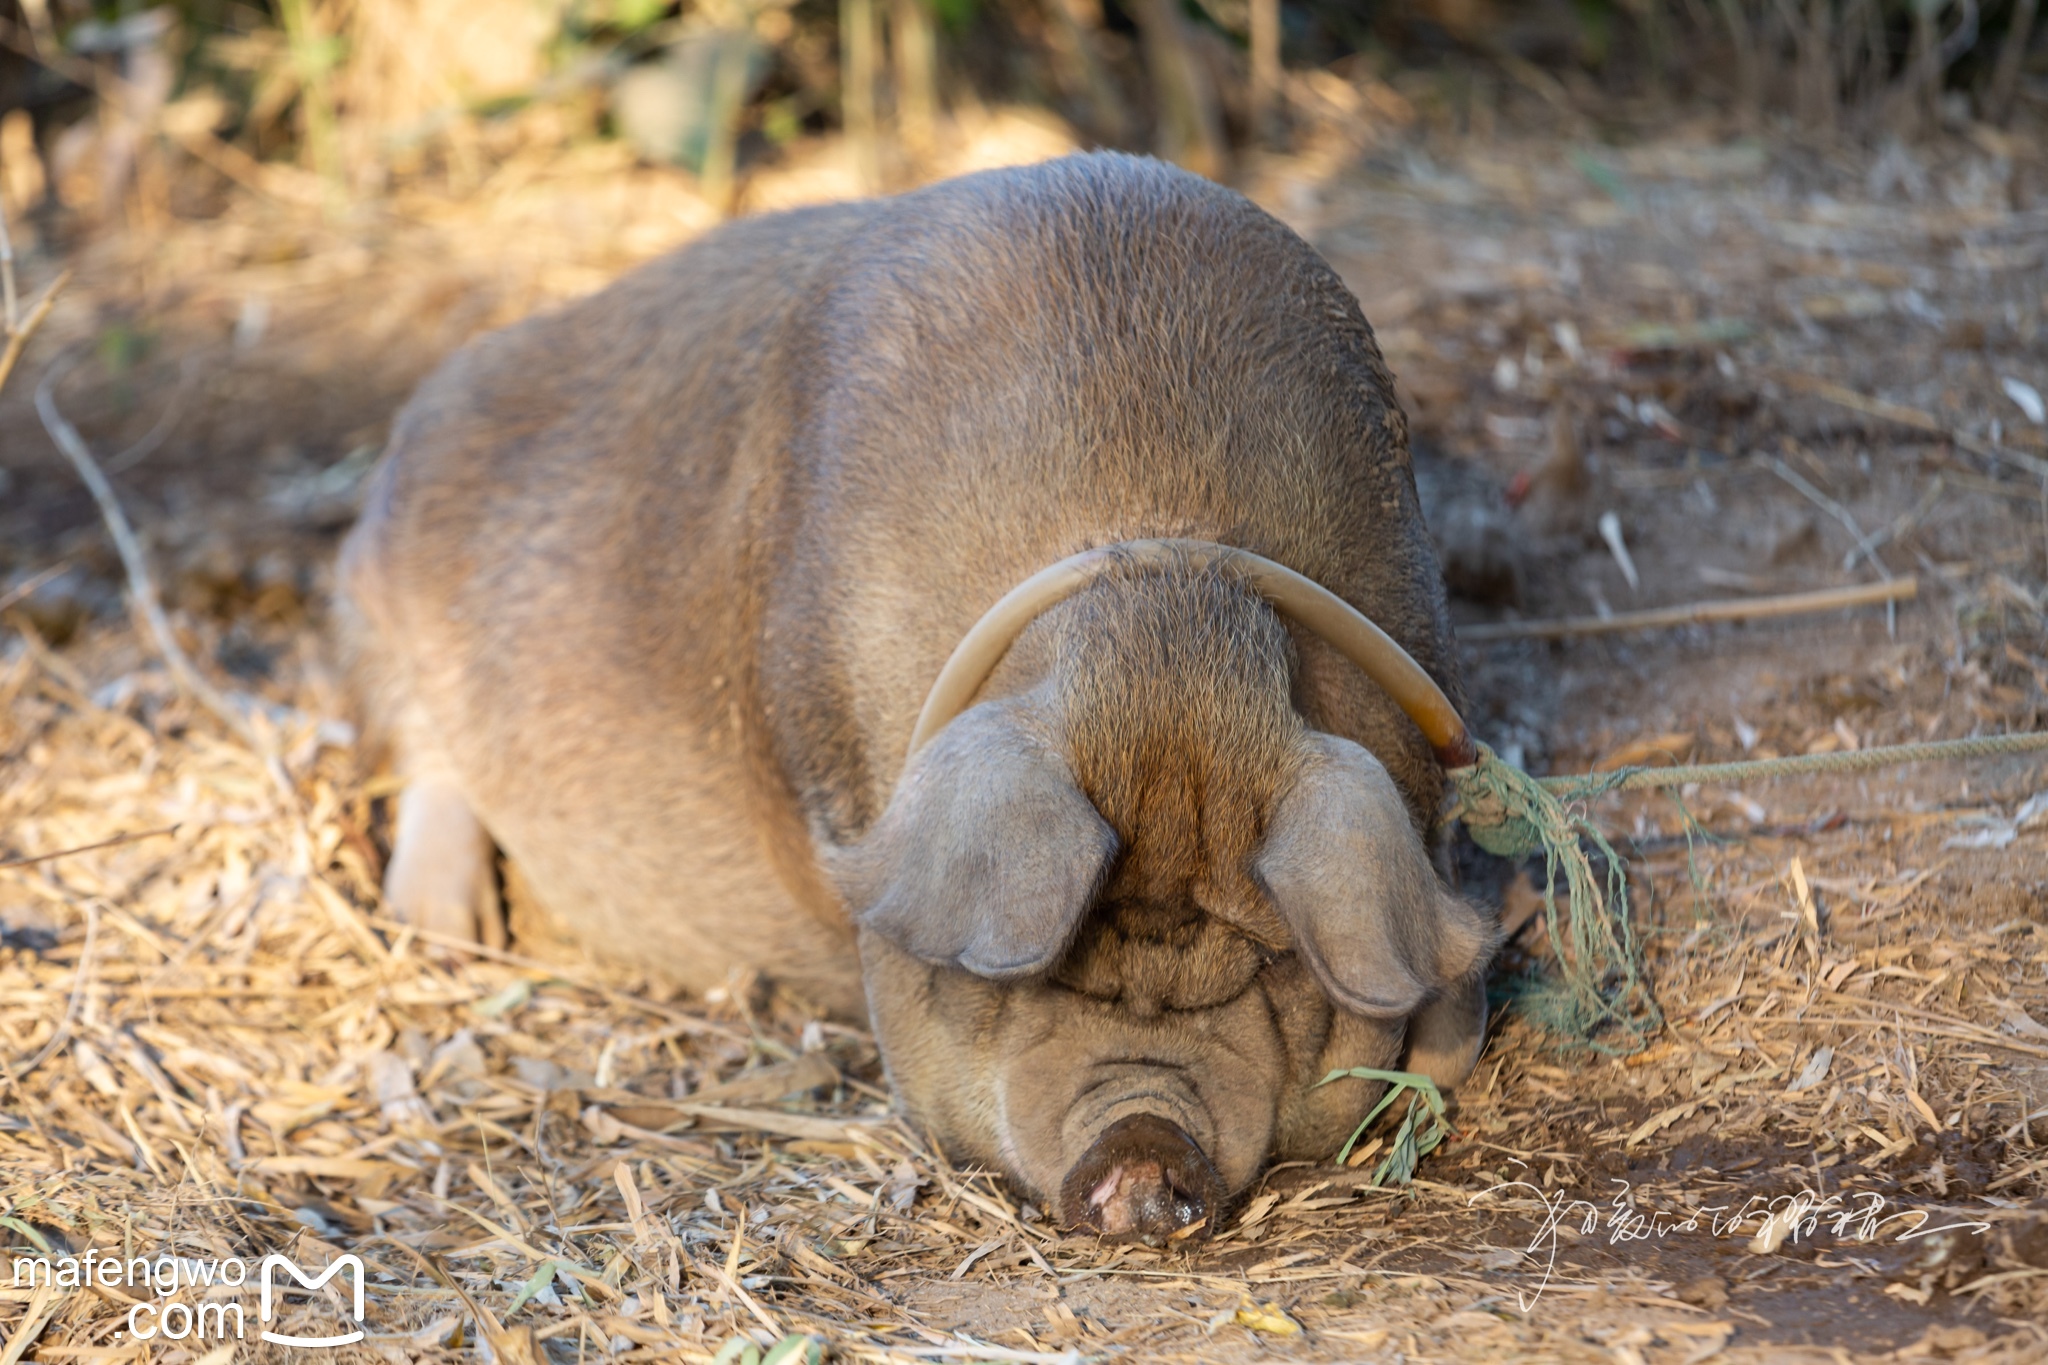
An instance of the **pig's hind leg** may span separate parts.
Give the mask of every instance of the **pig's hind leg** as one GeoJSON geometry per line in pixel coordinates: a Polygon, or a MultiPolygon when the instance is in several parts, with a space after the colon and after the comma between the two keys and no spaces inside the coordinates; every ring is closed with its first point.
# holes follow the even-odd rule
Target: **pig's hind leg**
{"type": "Polygon", "coordinates": [[[394,462],[388,458],[372,473],[364,514],[339,556],[335,630],[373,766],[390,760],[407,781],[398,798],[392,853],[382,882],[386,909],[402,922],[453,941],[503,947],[507,933],[494,876],[494,844],[438,749],[441,734],[419,699],[421,663],[439,653],[433,636],[410,628],[414,618],[435,619],[395,591],[386,568],[394,462]]]}
{"type": "Polygon", "coordinates": [[[457,940],[502,949],[506,940],[504,917],[495,881],[493,841],[457,785],[447,776],[423,773],[410,781],[401,794],[392,856],[382,885],[386,905],[397,918],[420,929],[457,940]]]}

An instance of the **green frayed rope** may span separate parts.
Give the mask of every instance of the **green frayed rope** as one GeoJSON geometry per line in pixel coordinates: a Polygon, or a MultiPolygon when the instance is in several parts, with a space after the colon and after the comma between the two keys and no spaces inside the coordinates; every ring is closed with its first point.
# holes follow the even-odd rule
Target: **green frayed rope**
{"type": "Polygon", "coordinates": [[[1864,771],[1930,761],[1970,759],[2048,749],[2048,731],[1906,744],[1836,752],[1711,764],[1624,768],[1608,773],[1539,779],[1544,788],[1576,798],[1593,796],[1614,790],[1666,789],[1695,782],[1730,784],[1801,774],[1864,771]]]}
{"type": "Polygon", "coordinates": [[[1558,987],[1542,990],[1529,1003],[1533,1013],[1555,1032],[1580,1039],[1601,1050],[1634,1051],[1663,1024],[1646,978],[1643,948],[1630,915],[1625,867],[1603,834],[1583,813],[1585,801],[1574,793],[1570,802],[1480,743],[1474,763],[1450,771],[1460,801],[1456,811],[1481,849],[1515,861],[1542,853],[1546,867],[1541,879],[1549,940],[1564,979],[1558,987]],[[1571,914],[1558,916],[1555,896],[1561,873],[1571,914]],[[1585,850],[1588,843],[1604,858],[1605,876],[1597,875],[1585,850]],[[1617,1041],[1595,1041],[1618,1032],[1617,1041]]]}
{"type": "Polygon", "coordinates": [[[1967,759],[2048,749],[2048,732],[1910,744],[1719,764],[1623,768],[1613,772],[1535,779],[1479,743],[1475,762],[1448,770],[1458,799],[1448,818],[1463,820],[1476,843],[1490,853],[1517,860],[1543,854],[1546,866],[1542,881],[1548,937],[1564,978],[1558,985],[1539,991],[1529,1003],[1539,1022],[1605,1052],[1635,1052],[1662,1026],[1662,1015],[1648,985],[1642,944],[1629,913],[1627,879],[1623,861],[1585,813],[1593,799],[1612,791],[1668,789],[1696,782],[1732,784],[1792,775],[1862,771],[1929,761],[1967,759]],[[1570,911],[1561,927],[1555,897],[1561,873],[1570,911]],[[1604,877],[1595,873],[1586,845],[1598,852],[1605,865],[1604,877]]]}

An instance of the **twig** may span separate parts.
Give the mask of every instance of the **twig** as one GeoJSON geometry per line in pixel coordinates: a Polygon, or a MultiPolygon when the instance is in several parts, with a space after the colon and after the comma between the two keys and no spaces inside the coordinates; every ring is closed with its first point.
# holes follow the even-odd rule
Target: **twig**
{"type": "Polygon", "coordinates": [[[1080,1365],[1084,1358],[1077,1349],[1059,1353],[1022,1350],[964,1341],[959,1344],[915,1348],[891,1345],[890,1353],[921,1359],[945,1360],[962,1358],[977,1361],[1002,1362],[1017,1362],[1021,1365],[1080,1365]]]}
{"type": "MultiPolygon", "coordinates": [[[[1866,533],[1852,513],[1819,489],[1810,481],[1792,469],[1781,459],[1772,458],[1768,465],[1772,472],[1837,521],[1849,532],[1859,546],[1865,541],[1866,533]]],[[[1883,575],[1890,577],[1872,554],[1872,563],[1883,575]]]]}
{"type": "Polygon", "coordinates": [[[18,868],[47,862],[80,854],[176,833],[183,826],[175,824],[159,829],[120,835],[89,844],[38,855],[32,855],[0,860],[0,869],[18,868]]]}
{"type": "Polygon", "coordinates": [[[1776,377],[1787,386],[1847,409],[1886,420],[1948,440],[1960,447],[1985,458],[2004,461],[2038,476],[2048,477],[2048,461],[2006,447],[1979,440],[1951,428],[1934,415],[1921,409],[1868,397],[1848,388],[1813,376],[1789,372],[1779,372],[1776,377]]]}
{"type": "Polygon", "coordinates": [[[1628,549],[1618,515],[1611,510],[1602,513],[1598,522],[1599,533],[1633,592],[1639,592],[1641,584],[1638,572],[1628,549]]]}
{"type": "Polygon", "coordinates": [[[1991,83],[1983,105],[1985,120],[2002,128],[2009,124],[2022,66],[2028,49],[2038,5],[2036,0],[2016,0],[2009,16],[2006,34],[1996,62],[1991,83]]]}
{"type": "Polygon", "coordinates": [[[0,1352],[0,1365],[16,1365],[65,1302],[57,1296],[54,1280],[45,1280],[34,1292],[19,1326],[0,1352]]]}
{"type": "Polygon", "coordinates": [[[5,383],[28,342],[49,314],[58,296],[71,280],[74,272],[68,267],[49,287],[27,315],[19,329],[10,328],[5,350],[0,352],[0,388],[4,388],[5,383]]]}
{"type": "Polygon", "coordinates": [[[160,448],[180,418],[197,366],[197,356],[187,355],[181,363],[178,385],[165,409],[149,430],[133,444],[106,462],[106,471],[117,474],[123,473],[139,464],[160,448]]]}
{"type": "Polygon", "coordinates": [[[1518,54],[1505,44],[1497,41],[1487,44],[1488,55],[1512,78],[1546,103],[1569,124],[1576,128],[1584,123],[1584,115],[1573,103],[1566,87],[1548,71],[1518,54]]]}
{"type": "Polygon", "coordinates": [[[1461,640],[1479,642],[1512,639],[1557,639],[1725,621],[1735,621],[1790,616],[1916,598],[1919,580],[1911,576],[1883,582],[1756,599],[1723,599],[1617,614],[1607,617],[1577,617],[1533,621],[1492,623],[1458,628],[1457,634],[1461,640]]]}
{"type": "MultiPolygon", "coordinates": [[[[287,205],[318,206],[321,196],[288,177],[292,168],[259,162],[241,149],[202,128],[164,128],[160,116],[152,120],[158,130],[178,142],[182,148],[246,188],[287,205]]],[[[0,46],[93,91],[103,102],[126,106],[136,93],[136,86],[107,68],[64,51],[21,41],[30,29],[0,17],[0,46]]]]}
{"type": "Polygon", "coordinates": [[[202,130],[165,130],[183,149],[228,179],[257,194],[291,207],[316,207],[320,201],[319,195],[288,177],[291,169],[259,161],[237,146],[202,130]]]}
{"type": "Polygon", "coordinates": [[[38,1113],[40,1105],[31,1098],[22,1086],[13,1068],[0,1058],[0,1080],[13,1094],[23,1117],[42,1140],[46,1147],[52,1147],[52,1139],[42,1123],[38,1113]]]}
{"type": "Polygon", "coordinates": [[[1920,409],[1866,396],[1846,387],[1811,375],[1783,371],[1777,377],[1791,388],[1845,408],[1939,436],[1949,436],[1949,429],[1933,415],[1920,409]]]}
{"type": "MultiPolygon", "coordinates": [[[[1850,554],[1862,549],[1869,539],[1859,522],[1847,508],[1828,496],[1778,458],[1772,458],[1768,467],[1779,477],[1840,523],[1850,534],[1856,548],[1850,554]]],[[[1889,582],[1893,576],[1872,545],[1865,553],[1882,580],[1889,582]]],[[[1896,635],[1895,605],[1888,601],[1886,605],[1887,635],[1896,635]]]]}
{"type": "MultiPolygon", "coordinates": [[[[675,1106],[677,1112],[712,1125],[720,1124],[748,1131],[755,1131],[803,1140],[840,1142],[851,1140],[851,1129],[888,1122],[886,1118],[864,1121],[857,1119],[825,1119],[809,1115],[708,1104],[696,1105],[682,1103],[675,1106]]],[[[622,1123],[621,1128],[631,1131],[631,1126],[622,1123]]]]}
{"type": "MultiPolygon", "coordinates": [[[[707,1271],[736,1296],[755,1318],[773,1335],[779,1338],[783,1335],[783,1328],[741,1284],[737,1275],[713,1263],[699,1263],[700,1269],[707,1271]]],[[[736,1230],[734,1246],[737,1247],[739,1234],[736,1230]]]]}
{"type": "Polygon", "coordinates": [[[71,560],[64,559],[32,576],[0,596],[0,613],[31,596],[43,586],[57,578],[71,566],[71,560]]]}
{"type": "Polygon", "coordinates": [[[13,249],[5,213],[4,203],[0,203],[0,295],[4,295],[4,314],[5,332],[10,338],[16,333],[18,322],[18,302],[13,249]]]}
{"type": "Polygon", "coordinates": [[[90,984],[94,950],[98,928],[98,900],[86,897],[83,902],[86,916],[86,933],[74,972],[73,983],[64,1016],[46,1044],[29,1060],[13,1068],[11,1078],[20,1096],[20,1079],[35,1071],[70,1038],[86,991],[90,984]]]}
{"type": "Polygon", "coordinates": [[[2010,1142],[2032,1123],[2037,1120],[2048,1116],[2048,1106],[2024,1116],[2019,1122],[2011,1126],[2001,1134],[2001,1141],[2010,1142]]]}
{"type": "Polygon", "coordinates": [[[1787,777],[1864,772],[1923,763],[1962,761],[2048,751],[2048,730],[1876,746],[1765,758],[1661,767],[1629,766],[1606,772],[1536,778],[1538,785],[1569,802],[1620,791],[1667,790],[1693,784],[1728,786],[1787,777]]]}
{"type": "Polygon", "coordinates": [[[1853,571],[1858,559],[1866,555],[1874,556],[1875,550],[1889,541],[1897,539],[1908,531],[1938,503],[1944,492],[1943,479],[1937,477],[1913,508],[1889,524],[1877,528],[1865,536],[1844,558],[1843,572],[1853,571]]]}
{"type": "MultiPolygon", "coordinates": [[[[2026,1267],[2021,1269],[2002,1271],[1986,1275],[1955,1291],[1955,1297],[1960,1297],[1980,1293],[1996,1285],[2026,1279],[2048,1276],[2048,1268],[2026,1267]]],[[[2031,1170],[2038,1170],[2043,1163],[2037,1163],[2031,1170]]],[[[1997,1187],[1987,1185],[1987,1189],[1997,1187]]]]}
{"type": "Polygon", "coordinates": [[[208,710],[259,756],[267,757],[270,751],[247,720],[198,670],[174,637],[142,550],[115,493],[82,437],[59,411],[54,400],[54,385],[69,366],[53,363],[38,386],[35,400],[38,414],[53,440],[71,461],[91,493],[116,544],[128,578],[130,592],[174,678],[188,695],[208,710]]]}
{"type": "Polygon", "coordinates": [[[1804,1012],[1794,1015],[1762,1015],[1745,1017],[1749,1024],[1773,1023],[1870,1029],[1881,1026],[1926,1036],[1952,1038],[2048,1059],[2048,1048],[1980,1029],[1969,1030],[1946,1028],[1910,1021],[1887,1020],[1866,1015],[1846,1016],[1825,1015],[1804,1012]]]}

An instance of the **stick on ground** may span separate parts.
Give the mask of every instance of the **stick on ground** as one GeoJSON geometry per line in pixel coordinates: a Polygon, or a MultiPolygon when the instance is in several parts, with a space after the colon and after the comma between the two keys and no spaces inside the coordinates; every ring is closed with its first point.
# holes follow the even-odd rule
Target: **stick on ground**
{"type": "Polygon", "coordinates": [[[38,385],[35,400],[38,413],[55,444],[66,454],[91,493],[114,540],[129,581],[130,592],[174,678],[190,697],[206,708],[255,753],[266,756],[269,751],[245,716],[201,674],[177,641],[166,616],[141,547],[115,493],[83,438],[55,406],[54,385],[69,366],[53,364],[38,385]]]}
{"type": "Polygon", "coordinates": [[[18,329],[10,328],[4,351],[0,351],[0,388],[4,388],[6,381],[28,342],[50,313],[57,298],[73,277],[73,271],[67,268],[49,287],[23,320],[18,329]]]}
{"type": "Polygon", "coordinates": [[[35,865],[84,853],[176,833],[182,826],[174,824],[158,829],[121,835],[48,853],[24,856],[0,860],[0,869],[13,868],[35,865]]]}
{"type": "Polygon", "coordinates": [[[1954,429],[1931,413],[1905,405],[1868,397],[1848,388],[1810,375],[1782,371],[1776,376],[1789,387],[1841,407],[1885,420],[1949,440],[1958,446],[1990,459],[2002,460],[2042,477],[2048,477],[2048,462],[2005,445],[1989,443],[1954,429]]]}
{"type": "Polygon", "coordinates": [[[5,214],[4,205],[0,205],[0,307],[4,307],[4,322],[6,334],[11,337],[17,331],[18,319],[17,289],[14,268],[14,254],[5,214]]]}
{"type": "Polygon", "coordinates": [[[1883,582],[1763,598],[1714,600],[1600,617],[1577,617],[1535,621],[1490,623],[1458,628],[1459,639],[1476,642],[1516,639],[1558,639],[1726,621],[1750,620],[1815,613],[1864,605],[1892,603],[1917,597],[1917,577],[1908,577],[1883,582]]]}

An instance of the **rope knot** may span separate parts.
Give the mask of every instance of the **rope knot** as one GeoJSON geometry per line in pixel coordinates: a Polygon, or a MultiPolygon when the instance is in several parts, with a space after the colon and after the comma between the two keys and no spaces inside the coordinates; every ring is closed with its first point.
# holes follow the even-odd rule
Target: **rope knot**
{"type": "MultiPolygon", "coordinates": [[[[1494,855],[1520,860],[1542,853],[1546,932],[1563,977],[1561,984],[1539,986],[1524,1000],[1529,1012],[1556,1032],[1589,1040],[1613,1026],[1627,1036],[1618,1046],[1593,1042],[1601,1050],[1634,1051],[1663,1023],[1643,971],[1643,951],[1630,918],[1624,864],[1597,828],[1546,786],[1479,743],[1475,762],[1447,771],[1458,797],[1452,818],[1462,819],[1477,845],[1494,855]],[[1605,878],[1596,876],[1587,843],[1605,860],[1605,878]],[[1568,911],[1561,916],[1555,895],[1561,872],[1568,911]]],[[[1576,801],[1594,793],[1573,793],[1576,801]]]]}

